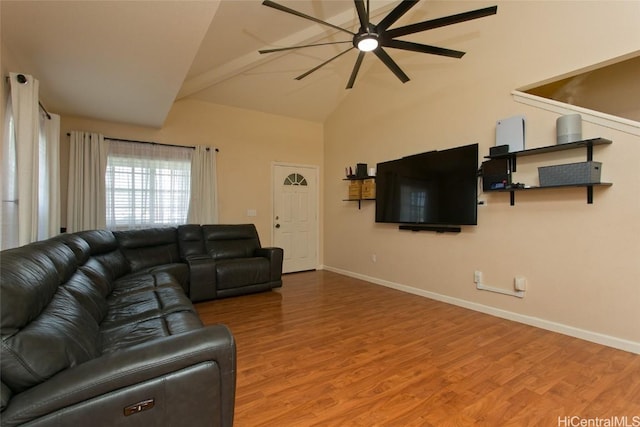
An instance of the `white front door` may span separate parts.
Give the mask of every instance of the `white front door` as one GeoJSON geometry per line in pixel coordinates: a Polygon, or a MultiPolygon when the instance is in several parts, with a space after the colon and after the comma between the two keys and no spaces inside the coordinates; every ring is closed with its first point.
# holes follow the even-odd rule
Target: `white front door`
{"type": "Polygon", "coordinates": [[[318,171],[317,167],[281,165],[274,164],[273,183],[274,205],[273,219],[274,235],[274,246],[283,248],[284,253],[283,268],[284,273],[316,269],[318,264],[318,184],[318,171]]]}

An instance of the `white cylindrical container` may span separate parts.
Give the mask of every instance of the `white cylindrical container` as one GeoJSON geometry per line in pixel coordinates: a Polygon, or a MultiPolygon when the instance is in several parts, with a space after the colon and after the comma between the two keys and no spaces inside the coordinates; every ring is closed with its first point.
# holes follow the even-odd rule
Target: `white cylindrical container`
{"type": "Polygon", "coordinates": [[[571,114],[567,115],[564,115],[558,118],[556,122],[557,138],[557,144],[563,144],[582,140],[582,120],[580,114],[571,114]]]}

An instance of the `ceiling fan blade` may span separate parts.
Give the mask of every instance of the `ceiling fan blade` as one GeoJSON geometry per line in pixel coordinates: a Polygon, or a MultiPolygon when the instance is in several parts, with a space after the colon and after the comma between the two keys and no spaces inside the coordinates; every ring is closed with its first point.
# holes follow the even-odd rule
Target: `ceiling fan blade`
{"type": "Polygon", "coordinates": [[[322,67],[353,49],[355,48],[353,46],[348,49],[340,53],[319,65],[310,70],[295,78],[296,80],[300,80],[304,78],[322,67]]]}
{"type": "Polygon", "coordinates": [[[288,13],[292,14],[299,17],[310,20],[317,23],[328,26],[337,30],[345,32],[351,35],[355,35],[353,32],[321,20],[294,10],[282,5],[276,3],[270,0],[264,0],[262,4],[269,7],[288,13]]]}
{"type": "Polygon", "coordinates": [[[397,28],[386,31],[385,36],[389,38],[394,38],[423,31],[476,19],[496,14],[497,12],[497,6],[493,6],[485,8],[444,17],[426,21],[397,28]]]}
{"type": "Polygon", "coordinates": [[[403,83],[405,83],[410,80],[408,76],[404,73],[391,57],[380,47],[373,51],[378,57],[403,83]]]}
{"type": "Polygon", "coordinates": [[[370,23],[370,0],[367,0],[366,11],[366,19],[367,23],[370,23]]]}
{"type": "Polygon", "coordinates": [[[314,44],[294,46],[290,47],[266,49],[261,50],[257,51],[261,54],[270,53],[281,51],[291,50],[296,49],[309,47],[329,45],[347,43],[352,43],[351,39],[350,41],[345,41],[331,42],[314,44]]]}
{"type": "Polygon", "coordinates": [[[367,29],[368,27],[368,21],[367,14],[363,0],[354,0],[356,10],[357,10],[358,15],[360,24],[362,29],[367,29]]]}
{"type": "Polygon", "coordinates": [[[360,67],[366,52],[360,51],[355,64],[346,88],[347,89],[351,89],[353,86],[360,67]]]}
{"type": "Polygon", "coordinates": [[[456,58],[460,58],[465,55],[465,52],[432,46],[399,40],[385,40],[382,44],[383,46],[392,48],[425,53],[456,58]]]}
{"type": "Polygon", "coordinates": [[[380,22],[377,26],[379,31],[384,31],[398,20],[402,16],[416,4],[418,3],[418,0],[405,0],[399,4],[385,17],[380,22]]]}

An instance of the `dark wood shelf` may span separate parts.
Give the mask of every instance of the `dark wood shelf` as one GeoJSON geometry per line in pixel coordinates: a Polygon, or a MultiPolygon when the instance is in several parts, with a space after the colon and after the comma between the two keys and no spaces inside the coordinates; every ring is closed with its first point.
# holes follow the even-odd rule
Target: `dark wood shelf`
{"type": "MultiPolygon", "coordinates": [[[[568,143],[535,148],[495,155],[484,156],[488,159],[509,159],[510,167],[511,172],[516,172],[517,158],[525,156],[537,155],[547,153],[584,148],[587,150],[586,157],[587,161],[593,161],[593,147],[595,146],[612,144],[612,141],[604,138],[594,138],[568,143]]],[[[520,191],[525,191],[577,187],[582,187],[587,189],[587,204],[593,204],[593,187],[611,187],[613,183],[582,183],[580,184],[571,184],[544,186],[535,186],[524,188],[512,188],[489,190],[485,192],[506,192],[510,193],[510,206],[515,205],[515,192],[520,191]]]]}
{"type": "Polygon", "coordinates": [[[592,187],[603,186],[608,187],[614,185],[611,183],[584,183],[582,184],[556,185],[548,186],[534,186],[523,188],[509,188],[503,189],[485,190],[484,193],[505,192],[515,192],[537,190],[541,190],[558,188],[562,188],[581,187],[579,188],[588,187],[592,187]]]}
{"type": "Polygon", "coordinates": [[[361,202],[364,201],[374,201],[377,199],[373,198],[363,198],[359,199],[343,199],[343,201],[348,202],[358,202],[358,209],[361,209],[361,202]]]}
{"type": "Polygon", "coordinates": [[[484,157],[488,159],[509,158],[543,154],[546,153],[575,149],[584,147],[588,149],[594,146],[611,144],[613,141],[603,138],[595,138],[591,139],[556,145],[534,148],[513,152],[496,155],[489,155],[484,157]]]}
{"type": "Polygon", "coordinates": [[[489,190],[485,191],[487,193],[500,192],[504,193],[506,192],[510,193],[510,205],[513,206],[515,205],[515,192],[540,190],[564,188],[587,188],[587,203],[592,205],[593,201],[593,187],[609,187],[613,185],[612,183],[604,183],[595,183],[573,184],[562,185],[540,186],[534,186],[526,188],[513,188],[489,190]]]}
{"type": "Polygon", "coordinates": [[[375,179],[375,176],[369,176],[361,177],[352,176],[348,177],[342,179],[345,181],[351,181],[360,180],[371,179],[375,179]]]}

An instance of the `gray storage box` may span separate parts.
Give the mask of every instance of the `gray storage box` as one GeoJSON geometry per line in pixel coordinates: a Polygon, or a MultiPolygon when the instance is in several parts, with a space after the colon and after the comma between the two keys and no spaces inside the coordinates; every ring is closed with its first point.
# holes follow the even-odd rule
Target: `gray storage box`
{"type": "Polygon", "coordinates": [[[602,163],[593,161],[576,163],[548,166],[538,168],[540,185],[541,187],[548,186],[590,184],[600,183],[601,175],[602,163]]]}

